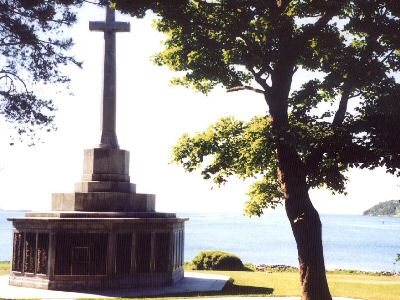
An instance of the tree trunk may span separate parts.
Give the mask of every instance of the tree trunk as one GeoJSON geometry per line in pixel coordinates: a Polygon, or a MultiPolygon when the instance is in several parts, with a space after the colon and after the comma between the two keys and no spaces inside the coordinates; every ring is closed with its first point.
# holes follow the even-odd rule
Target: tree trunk
{"type": "Polygon", "coordinates": [[[308,187],[306,179],[306,168],[287,134],[290,128],[288,113],[288,99],[292,81],[296,57],[291,51],[290,42],[286,41],[287,34],[282,36],[282,42],[279,61],[271,75],[272,84],[270,90],[265,94],[265,98],[268,104],[270,114],[272,118],[272,127],[276,135],[276,151],[278,162],[278,167],[280,182],[285,199],[285,207],[297,245],[300,274],[300,279],[302,287],[302,300],[332,300],[327,282],[323,253],[322,238],[322,227],[318,213],[311,203],[308,193],[308,187]]]}
{"type": "Polygon", "coordinates": [[[309,198],[304,165],[298,156],[295,150],[292,146],[282,143],[278,143],[277,152],[281,185],[285,196],[285,207],[297,245],[300,273],[300,277],[302,288],[302,300],[332,300],[329,290],[326,277],[322,241],[322,228],[318,212],[313,206],[309,198]]]}

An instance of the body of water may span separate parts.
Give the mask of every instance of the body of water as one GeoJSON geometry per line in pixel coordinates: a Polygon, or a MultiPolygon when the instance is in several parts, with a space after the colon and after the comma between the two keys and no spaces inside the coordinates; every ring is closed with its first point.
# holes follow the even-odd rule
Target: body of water
{"type": "MultiPolygon", "coordinates": [[[[296,245],[286,215],[282,214],[268,213],[260,218],[255,217],[250,218],[231,213],[179,213],[179,217],[189,217],[185,230],[185,260],[190,261],[200,250],[222,250],[235,253],[245,262],[250,262],[256,264],[282,264],[298,266],[296,245]]],[[[322,215],[324,252],[327,269],[339,268],[344,269],[354,269],[370,271],[400,271],[400,262],[394,263],[396,254],[400,252],[400,218],[390,217],[376,217],[345,215],[322,215]]],[[[24,212],[0,211],[0,260],[11,260],[12,242],[11,223],[6,221],[6,217],[23,216],[24,212]]]]}

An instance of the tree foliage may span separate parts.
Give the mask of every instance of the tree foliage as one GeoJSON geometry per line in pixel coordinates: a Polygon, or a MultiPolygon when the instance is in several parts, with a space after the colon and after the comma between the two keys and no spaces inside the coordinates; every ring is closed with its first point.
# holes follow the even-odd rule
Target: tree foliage
{"type": "Polygon", "coordinates": [[[116,1],[118,8],[141,15],[148,7],[161,17],[156,22],[156,28],[166,34],[165,50],[155,55],[153,60],[160,65],[166,65],[180,75],[173,82],[207,93],[217,86],[224,86],[228,91],[251,90],[263,95],[269,107],[269,114],[246,123],[229,118],[223,119],[212,125],[203,133],[183,136],[174,149],[174,159],[188,171],[200,169],[204,178],[211,179],[218,184],[225,182],[229,176],[235,174],[242,178],[255,177],[256,181],[250,188],[246,213],[260,215],[265,207],[274,206],[282,198],[275,154],[276,143],[283,140],[294,148],[304,165],[309,188],[325,186],[335,193],[345,193],[345,171],[352,167],[370,168],[385,166],[389,172],[399,175],[400,106],[398,74],[400,66],[400,6],[396,0],[296,1],[222,0],[208,1],[200,0],[174,1],[173,7],[168,1],[138,1],[141,11],[129,5],[127,1],[116,1]],[[295,91],[291,86],[293,76],[299,72],[316,74],[295,91]],[[287,114],[287,123],[270,127],[270,117],[279,113],[287,114]],[[279,104],[277,99],[287,99],[279,104]]]}
{"type": "Polygon", "coordinates": [[[52,99],[48,98],[45,92],[40,93],[35,87],[40,84],[65,84],[69,82],[69,78],[60,72],[60,66],[71,64],[80,66],[80,62],[74,59],[68,52],[73,44],[71,38],[64,37],[63,30],[74,23],[76,19],[74,8],[78,7],[85,1],[63,0],[54,1],[34,0],[0,0],[0,113],[7,121],[15,124],[19,134],[33,136],[36,128],[49,127],[53,120],[53,112],[55,108],[52,99]]]}
{"type": "Polygon", "coordinates": [[[204,179],[210,179],[218,185],[225,183],[229,177],[234,174],[243,179],[256,177],[261,179],[250,186],[249,193],[250,199],[247,203],[245,211],[249,214],[262,215],[262,208],[275,207],[284,198],[279,186],[276,158],[273,149],[273,136],[270,129],[270,120],[266,117],[256,117],[246,124],[231,117],[222,119],[208,128],[205,132],[191,136],[184,134],[173,149],[173,159],[184,167],[186,171],[193,171],[203,166],[201,173],[204,179]]]}

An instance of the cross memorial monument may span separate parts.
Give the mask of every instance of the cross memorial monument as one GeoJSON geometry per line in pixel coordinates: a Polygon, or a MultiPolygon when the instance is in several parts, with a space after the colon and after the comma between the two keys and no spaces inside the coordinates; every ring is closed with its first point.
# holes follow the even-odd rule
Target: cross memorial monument
{"type": "Polygon", "coordinates": [[[105,44],[103,94],[101,105],[101,140],[98,147],[84,150],[84,159],[82,181],[75,184],[74,193],[57,193],[52,195],[51,212],[28,212],[24,217],[7,219],[13,223],[13,250],[12,267],[9,279],[11,285],[49,289],[83,289],[134,288],[144,286],[171,285],[183,278],[184,226],[186,218],[177,218],[174,213],[155,212],[155,195],[136,193],[136,185],[130,182],[129,171],[129,151],[119,149],[116,132],[116,53],[115,32],[129,32],[129,23],[115,22],[115,11],[108,7],[106,11],[106,22],[90,22],[89,27],[91,31],[103,31],[105,44]]]}
{"type": "Polygon", "coordinates": [[[104,31],[104,37],[105,48],[104,57],[103,96],[101,104],[101,141],[99,147],[104,148],[119,149],[116,132],[116,39],[115,32],[130,32],[130,23],[124,22],[115,22],[115,11],[109,7],[106,8],[106,22],[89,22],[89,29],[92,31],[104,31]]]}

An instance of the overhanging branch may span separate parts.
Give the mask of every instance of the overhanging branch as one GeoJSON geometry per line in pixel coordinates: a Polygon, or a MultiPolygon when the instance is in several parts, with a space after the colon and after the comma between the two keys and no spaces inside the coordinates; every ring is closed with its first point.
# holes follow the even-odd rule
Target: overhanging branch
{"type": "Polygon", "coordinates": [[[238,86],[234,87],[227,89],[228,94],[230,92],[234,92],[244,90],[248,90],[258,93],[265,94],[265,91],[260,89],[255,88],[250,86],[238,86]]]}

